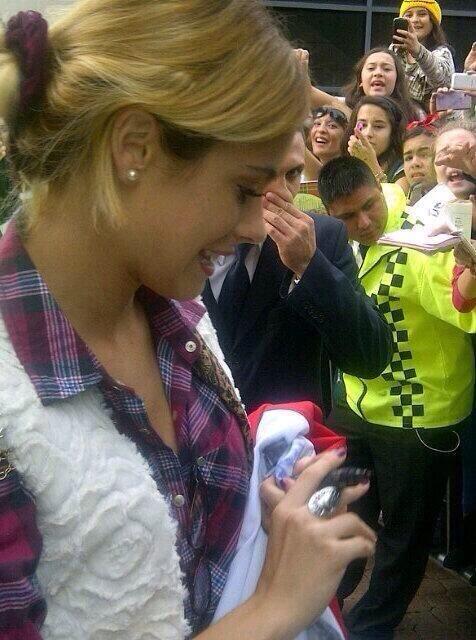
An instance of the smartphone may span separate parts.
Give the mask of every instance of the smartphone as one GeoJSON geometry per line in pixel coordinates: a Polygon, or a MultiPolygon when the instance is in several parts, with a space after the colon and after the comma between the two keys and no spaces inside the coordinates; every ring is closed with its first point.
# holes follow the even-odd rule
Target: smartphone
{"type": "Polygon", "coordinates": [[[471,109],[472,103],[472,98],[463,91],[456,91],[452,91],[444,92],[436,94],[436,111],[442,111],[450,109],[459,110],[471,109]]]}
{"type": "Polygon", "coordinates": [[[397,34],[397,30],[401,30],[408,31],[409,24],[409,20],[405,18],[395,18],[393,21],[393,35],[400,35],[398,34],[397,34]]]}
{"type": "Polygon", "coordinates": [[[451,81],[451,88],[458,90],[468,90],[476,90],[476,73],[472,74],[466,73],[453,73],[451,81]]]}
{"type": "Polygon", "coordinates": [[[349,467],[341,467],[330,472],[324,477],[319,486],[319,489],[329,486],[334,486],[339,490],[348,486],[354,486],[362,482],[370,480],[371,475],[371,471],[363,468],[349,467]]]}

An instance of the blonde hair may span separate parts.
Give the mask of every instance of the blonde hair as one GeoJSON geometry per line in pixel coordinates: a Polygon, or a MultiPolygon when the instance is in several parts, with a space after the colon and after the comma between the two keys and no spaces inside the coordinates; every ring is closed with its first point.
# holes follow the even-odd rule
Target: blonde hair
{"type": "MultiPolygon", "coordinates": [[[[163,145],[173,154],[187,160],[200,157],[214,141],[247,143],[268,140],[299,127],[307,110],[307,82],[291,47],[259,0],[80,0],[50,27],[48,37],[47,84],[40,108],[18,132],[12,152],[12,161],[24,188],[31,193],[30,217],[33,222],[54,187],[67,181],[74,175],[88,175],[87,188],[92,197],[94,218],[118,222],[122,214],[110,149],[110,138],[115,114],[121,108],[136,106],[154,114],[161,124],[163,145]]],[[[6,46],[3,33],[0,37],[0,113],[12,131],[19,92],[18,63],[6,46]]]]}

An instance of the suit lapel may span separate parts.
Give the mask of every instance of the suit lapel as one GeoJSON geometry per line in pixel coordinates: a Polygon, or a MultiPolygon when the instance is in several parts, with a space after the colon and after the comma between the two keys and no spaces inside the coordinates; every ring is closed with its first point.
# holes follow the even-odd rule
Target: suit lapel
{"type": "Polygon", "coordinates": [[[234,344],[236,346],[239,342],[252,328],[268,303],[279,295],[279,290],[287,270],[281,261],[276,245],[268,236],[263,245],[250,289],[243,308],[241,318],[238,327],[234,344]]]}
{"type": "Polygon", "coordinates": [[[230,350],[232,346],[229,334],[229,330],[224,321],[223,315],[214,296],[208,278],[202,293],[202,298],[218,336],[220,345],[223,352],[227,354],[230,350]]]}

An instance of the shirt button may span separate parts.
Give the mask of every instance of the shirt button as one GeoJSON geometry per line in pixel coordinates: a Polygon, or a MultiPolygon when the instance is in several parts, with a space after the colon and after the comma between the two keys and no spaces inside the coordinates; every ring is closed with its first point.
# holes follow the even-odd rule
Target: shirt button
{"type": "Polygon", "coordinates": [[[195,351],[197,347],[196,343],[193,341],[187,341],[185,345],[185,348],[187,352],[191,353],[195,352],[195,351]]]}
{"type": "Polygon", "coordinates": [[[203,467],[206,465],[206,461],[204,457],[200,456],[202,457],[197,458],[196,462],[198,467],[203,467]]]}
{"type": "Polygon", "coordinates": [[[173,497],[173,503],[175,507],[183,507],[185,503],[185,499],[183,495],[179,494],[178,494],[173,497]]]}

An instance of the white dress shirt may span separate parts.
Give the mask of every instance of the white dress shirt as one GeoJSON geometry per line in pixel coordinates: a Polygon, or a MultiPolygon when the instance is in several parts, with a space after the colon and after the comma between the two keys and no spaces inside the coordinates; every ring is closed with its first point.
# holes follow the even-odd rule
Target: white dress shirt
{"type": "MultiPolygon", "coordinates": [[[[236,254],[232,255],[226,256],[220,256],[215,265],[214,273],[209,279],[211,290],[216,300],[218,301],[224,281],[229,270],[236,260],[236,254]]],[[[245,264],[251,282],[252,282],[256,269],[263,244],[262,243],[251,246],[247,254],[245,260],[245,264]]]]}

